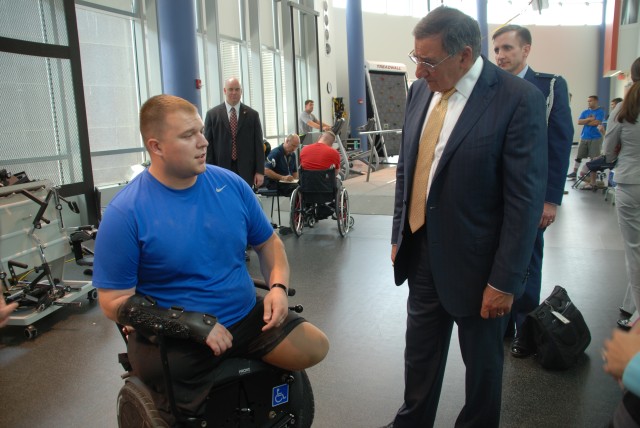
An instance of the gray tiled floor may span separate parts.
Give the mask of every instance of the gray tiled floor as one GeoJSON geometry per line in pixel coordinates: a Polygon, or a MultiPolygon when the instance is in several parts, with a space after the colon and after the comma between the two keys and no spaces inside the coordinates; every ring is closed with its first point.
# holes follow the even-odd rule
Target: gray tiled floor
{"type": "MultiPolygon", "coordinates": [[[[324,220],[298,238],[291,234],[283,236],[292,268],[292,281],[299,293],[291,300],[305,305],[304,315],[328,334],[332,347],[326,361],[308,371],[317,397],[315,427],[377,427],[389,422],[401,402],[403,380],[402,363],[407,286],[394,287],[389,258],[389,241],[391,218],[387,215],[356,215],[356,226],[347,238],[340,238],[334,221],[324,220]]],[[[546,233],[546,251],[543,275],[543,293],[548,294],[556,283],[565,286],[590,326],[593,339],[584,359],[578,366],[564,372],[551,372],[541,369],[532,359],[518,360],[506,357],[502,427],[603,427],[621,394],[617,384],[602,372],[600,354],[602,343],[615,324],[626,285],[624,258],[614,207],[603,200],[602,194],[569,189],[556,224],[546,233]]],[[[85,305],[81,309],[65,308],[38,323],[42,335],[31,341],[22,339],[22,328],[10,327],[0,331],[0,427],[116,427],[115,398],[122,383],[116,354],[125,348],[115,326],[102,316],[97,306],[85,305]]],[[[451,427],[463,401],[464,368],[454,334],[436,427],[451,427]]],[[[362,212],[368,204],[374,212],[388,212],[391,183],[369,185],[378,196],[366,196],[368,185],[349,180],[348,186],[355,212],[362,212]]],[[[249,264],[251,272],[258,272],[255,257],[249,264]]]]}

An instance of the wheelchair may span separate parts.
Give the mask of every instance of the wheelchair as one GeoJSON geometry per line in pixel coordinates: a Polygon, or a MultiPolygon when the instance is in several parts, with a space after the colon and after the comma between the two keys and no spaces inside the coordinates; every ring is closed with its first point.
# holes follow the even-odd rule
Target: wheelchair
{"type": "Polygon", "coordinates": [[[354,223],[354,219],[350,216],[348,191],[336,179],[336,171],[333,167],[327,170],[306,170],[299,168],[299,186],[291,193],[290,205],[290,225],[297,237],[301,236],[304,226],[313,228],[317,221],[331,217],[337,221],[339,233],[343,237],[347,235],[354,223]]]}
{"type": "MultiPolygon", "coordinates": [[[[590,173],[595,171],[598,181],[604,181],[606,176],[605,172],[608,170],[610,171],[614,169],[617,163],[617,159],[615,159],[611,162],[607,162],[604,155],[600,157],[595,158],[590,161],[586,163],[586,165],[588,172],[581,176],[575,181],[571,187],[574,189],[579,189],[580,184],[584,182],[590,178],[590,173]]],[[[597,191],[597,188],[593,188],[592,191],[597,191]]]]}
{"type": "MultiPolygon", "coordinates": [[[[167,428],[171,427],[198,428],[208,427],[235,428],[255,427],[266,428],[309,428],[312,424],[315,410],[314,397],[309,379],[305,371],[289,371],[272,366],[260,360],[240,358],[230,358],[222,362],[215,370],[215,380],[207,398],[205,413],[202,418],[184,417],[177,408],[171,384],[166,351],[162,334],[162,326],[158,326],[157,333],[166,388],[166,396],[171,412],[170,418],[174,421],[171,425],[155,406],[150,388],[134,375],[125,353],[118,356],[126,372],[123,376],[125,383],[119,392],[117,402],[117,416],[119,428],[167,428]]],[[[264,283],[255,280],[256,288],[268,289],[264,283]]],[[[298,305],[289,309],[302,313],[302,306],[298,305]]],[[[126,343],[127,338],[122,326],[118,326],[126,343]]],[[[295,295],[295,290],[289,289],[289,296],[295,295]]]]}

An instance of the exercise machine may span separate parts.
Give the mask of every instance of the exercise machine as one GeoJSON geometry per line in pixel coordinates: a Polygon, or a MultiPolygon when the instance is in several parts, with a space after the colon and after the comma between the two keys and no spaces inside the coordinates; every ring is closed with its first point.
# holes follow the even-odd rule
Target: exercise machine
{"type": "MultiPolygon", "coordinates": [[[[380,131],[401,130],[403,126],[408,88],[406,66],[401,63],[366,61],[365,66],[365,78],[367,93],[367,117],[375,119],[374,126],[364,131],[380,131]]],[[[401,137],[396,131],[376,136],[373,144],[385,162],[389,162],[389,157],[398,155],[401,141],[401,137]]]]}
{"type": "Polygon", "coordinates": [[[0,216],[3,220],[0,224],[0,286],[5,301],[17,301],[21,305],[9,318],[8,325],[25,326],[24,334],[28,339],[34,338],[38,333],[35,322],[65,306],[79,307],[82,303],[77,300],[85,295],[91,301],[97,299],[97,292],[88,281],[71,281],[63,279],[65,260],[70,253],[70,242],[63,221],[62,211],[64,203],[72,213],[80,213],[77,204],[64,198],[59,192],[59,188],[48,181],[31,181],[25,176],[18,174],[12,176],[5,171],[0,178],[0,216]]]}

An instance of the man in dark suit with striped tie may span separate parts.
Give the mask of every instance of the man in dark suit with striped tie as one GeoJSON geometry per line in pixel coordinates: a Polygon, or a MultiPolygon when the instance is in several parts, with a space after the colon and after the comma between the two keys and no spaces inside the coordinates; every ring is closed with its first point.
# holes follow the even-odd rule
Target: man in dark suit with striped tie
{"type": "Polygon", "coordinates": [[[237,78],[226,79],[224,87],[225,102],[209,110],[205,119],[205,129],[204,134],[209,144],[207,152],[207,162],[233,171],[239,175],[251,186],[258,188],[264,183],[264,150],[263,133],[258,112],[240,102],[242,93],[242,86],[237,78]]]}

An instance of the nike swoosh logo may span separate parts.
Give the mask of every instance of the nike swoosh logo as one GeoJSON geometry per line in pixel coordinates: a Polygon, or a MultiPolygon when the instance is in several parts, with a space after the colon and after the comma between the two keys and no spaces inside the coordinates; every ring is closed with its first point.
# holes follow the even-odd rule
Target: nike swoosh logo
{"type": "Polygon", "coordinates": [[[221,192],[225,187],[226,189],[226,185],[223,186],[219,188],[216,187],[216,192],[219,192],[217,193],[221,192]]]}

